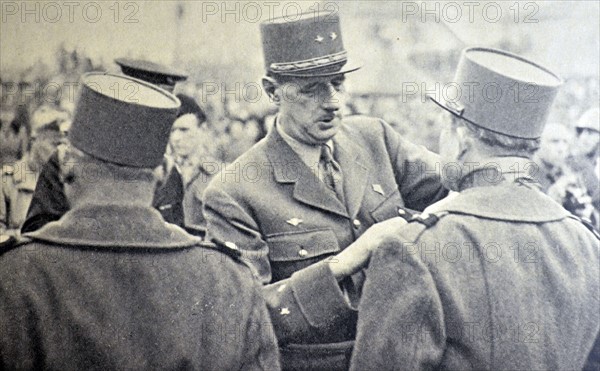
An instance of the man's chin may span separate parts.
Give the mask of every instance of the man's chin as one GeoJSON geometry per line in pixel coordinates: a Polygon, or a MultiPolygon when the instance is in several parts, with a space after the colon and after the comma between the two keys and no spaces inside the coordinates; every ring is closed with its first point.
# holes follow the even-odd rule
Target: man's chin
{"type": "Polygon", "coordinates": [[[327,126],[321,127],[317,136],[320,142],[324,143],[328,141],[334,137],[338,132],[339,130],[339,126],[335,125],[333,126],[327,126]]]}

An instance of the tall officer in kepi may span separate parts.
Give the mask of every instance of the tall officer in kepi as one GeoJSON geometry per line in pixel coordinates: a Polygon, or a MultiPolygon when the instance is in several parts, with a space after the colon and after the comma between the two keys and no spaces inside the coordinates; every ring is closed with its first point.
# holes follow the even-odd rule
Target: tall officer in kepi
{"type": "MultiPolygon", "coordinates": [[[[20,229],[22,233],[30,232],[38,229],[47,223],[58,219],[69,210],[69,205],[64,193],[63,184],[59,181],[58,171],[61,153],[57,151],[43,168],[41,173],[27,214],[27,218],[20,229]]],[[[159,170],[161,176],[156,188],[153,201],[153,206],[160,211],[165,221],[184,227],[183,199],[184,195],[184,190],[181,176],[171,160],[165,157],[162,166],[159,170]]],[[[160,87],[170,92],[174,90],[176,83],[188,79],[186,74],[173,68],[147,61],[120,58],[115,60],[125,75],[140,79],[160,87]]],[[[128,94],[132,94],[131,89],[128,94]]]]}
{"type": "Polygon", "coordinates": [[[448,122],[440,136],[444,183],[457,193],[427,208],[424,213],[404,226],[371,235],[369,230],[364,236],[382,241],[372,259],[359,310],[358,336],[351,366],[354,370],[375,369],[525,370],[538,369],[567,370],[582,369],[600,329],[599,293],[600,288],[598,236],[539,189],[531,172],[537,168],[530,158],[536,149],[561,79],[548,70],[517,55],[495,49],[471,48],[463,52],[455,78],[456,84],[471,83],[474,91],[453,102],[437,97],[430,98],[448,113],[448,122]],[[501,94],[493,96],[485,89],[494,85],[501,94]]]}
{"type": "Polygon", "coordinates": [[[356,307],[371,251],[353,243],[369,226],[405,212],[404,208],[420,210],[444,196],[446,191],[434,169],[439,157],[425,148],[409,142],[380,119],[364,117],[342,118],[345,74],[359,69],[348,65],[347,53],[344,48],[338,15],[312,13],[300,15],[297,20],[275,19],[261,25],[266,72],[262,85],[278,107],[275,125],[268,135],[213,179],[204,194],[204,208],[209,236],[233,242],[241,249],[262,283],[281,349],[283,367],[289,369],[347,370],[355,336],[356,307]]]}
{"type": "Polygon", "coordinates": [[[151,84],[124,76],[94,73],[83,76],[82,90],[69,136],[71,144],[66,150],[60,171],[71,208],[58,222],[50,222],[37,231],[23,235],[29,239],[0,256],[0,370],[39,369],[69,370],[98,369],[278,370],[279,366],[276,340],[262,293],[250,270],[227,248],[205,243],[173,224],[165,223],[159,212],[151,207],[156,182],[155,170],[161,163],[180,102],[175,96],[151,84]],[[131,97],[128,87],[135,87],[136,94],[131,97]]]}

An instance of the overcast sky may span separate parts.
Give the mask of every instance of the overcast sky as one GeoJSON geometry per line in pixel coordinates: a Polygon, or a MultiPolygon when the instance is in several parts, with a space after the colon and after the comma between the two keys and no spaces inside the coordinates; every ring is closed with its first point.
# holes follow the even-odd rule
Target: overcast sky
{"type": "MultiPolygon", "coordinates": [[[[177,62],[176,54],[181,61],[198,60],[208,64],[230,63],[239,64],[253,78],[262,70],[262,59],[258,23],[272,16],[294,15],[298,9],[313,10],[319,7],[327,11],[338,10],[342,18],[345,44],[352,57],[371,67],[370,72],[387,70],[394,67],[382,64],[378,57],[379,51],[364,28],[378,21],[388,29],[384,31],[391,40],[398,36],[392,52],[397,54],[400,61],[403,51],[413,46],[402,43],[407,22],[420,22],[425,9],[421,8],[422,2],[381,1],[319,2],[312,1],[258,2],[227,2],[229,13],[225,12],[222,1],[209,2],[183,1],[183,15],[177,27],[178,1],[55,1],[7,1],[1,0],[2,17],[0,27],[0,67],[2,71],[18,69],[30,65],[40,58],[53,62],[55,49],[62,43],[84,52],[95,60],[109,62],[116,57],[128,56],[145,58],[168,64],[177,62]]],[[[425,15],[425,22],[432,31],[431,48],[461,48],[465,46],[489,44],[510,26],[511,32],[525,32],[532,35],[535,45],[530,55],[563,74],[598,74],[600,49],[600,10],[598,1],[540,2],[487,1],[476,2],[478,7],[468,8],[465,2],[458,1],[462,14],[457,21],[455,9],[446,2],[440,2],[437,9],[430,2],[429,9],[441,16],[441,22],[436,21],[433,14],[425,15]],[[503,11],[504,21],[492,22],[498,4],[503,11]],[[506,16],[511,19],[507,27],[506,16]],[[483,12],[484,7],[487,12],[487,19],[483,12]]]]}

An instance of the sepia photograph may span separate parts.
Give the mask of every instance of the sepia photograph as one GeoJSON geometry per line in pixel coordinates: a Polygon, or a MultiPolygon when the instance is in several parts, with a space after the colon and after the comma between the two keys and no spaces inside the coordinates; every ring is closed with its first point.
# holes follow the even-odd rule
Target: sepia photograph
{"type": "Polygon", "coordinates": [[[0,154],[2,178],[0,197],[0,370],[600,370],[600,1],[297,0],[293,1],[184,0],[0,1],[0,154]]]}

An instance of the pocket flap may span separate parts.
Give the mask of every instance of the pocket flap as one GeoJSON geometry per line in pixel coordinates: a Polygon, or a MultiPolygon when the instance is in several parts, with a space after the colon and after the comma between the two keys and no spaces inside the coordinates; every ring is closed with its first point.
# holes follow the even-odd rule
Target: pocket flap
{"type": "Polygon", "coordinates": [[[317,230],[294,232],[272,235],[266,239],[269,246],[269,256],[271,261],[290,261],[303,260],[326,254],[334,253],[340,251],[337,239],[333,231],[327,229],[323,230],[317,230]]]}
{"type": "Polygon", "coordinates": [[[399,215],[398,213],[398,209],[403,207],[404,203],[398,189],[391,193],[391,194],[370,212],[372,217],[376,222],[380,222],[391,218],[399,215]]]}

